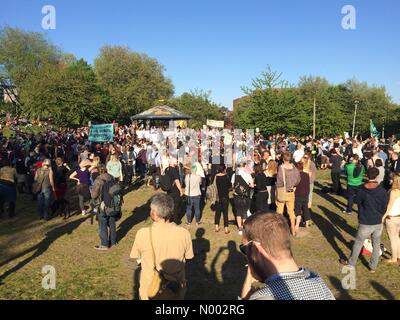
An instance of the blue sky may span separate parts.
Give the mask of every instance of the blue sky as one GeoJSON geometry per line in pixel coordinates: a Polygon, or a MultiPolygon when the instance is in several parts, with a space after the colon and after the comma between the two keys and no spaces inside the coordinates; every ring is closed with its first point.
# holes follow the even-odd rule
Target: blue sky
{"type": "Polygon", "coordinates": [[[309,74],[323,76],[333,83],[339,83],[354,77],[370,84],[384,85],[395,102],[400,102],[400,1],[396,0],[229,0],[115,0],[111,1],[91,0],[45,0],[13,0],[2,6],[0,13],[0,26],[16,26],[26,30],[44,32],[51,40],[65,51],[92,63],[104,44],[129,46],[133,51],[144,52],[155,58],[166,67],[166,74],[173,80],[176,95],[195,89],[212,90],[212,100],[231,108],[233,99],[242,96],[241,86],[247,85],[269,65],[275,70],[283,72],[283,77],[293,84],[297,83],[300,76],[309,74]],[[357,20],[356,30],[344,30],[341,25],[343,5],[351,4],[356,8],[357,20]],[[49,4],[56,6],[56,30],[42,30],[42,7],[49,4]]]}

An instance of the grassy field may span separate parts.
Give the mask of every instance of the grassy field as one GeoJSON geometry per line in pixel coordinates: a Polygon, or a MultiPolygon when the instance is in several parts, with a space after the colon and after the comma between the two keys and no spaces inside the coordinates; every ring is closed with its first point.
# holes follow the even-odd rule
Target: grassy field
{"type": "MultiPolygon", "coordinates": [[[[76,215],[65,221],[57,217],[48,222],[39,221],[36,215],[36,204],[26,195],[19,196],[17,207],[17,217],[11,221],[7,216],[0,219],[0,299],[137,299],[138,274],[135,262],[129,261],[129,255],[137,230],[149,223],[147,201],[153,193],[152,188],[142,187],[128,193],[125,198],[123,218],[118,222],[118,246],[107,252],[98,252],[92,248],[98,243],[97,223],[90,225],[90,218],[76,215]],[[42,279],[42,268],[46,265],[53,265],[56,270],[56,290],[44,290],[41,285],[42,279]]],[[[400,298],[399,267],[380,264],[375,275],[368,272],[366,259],[361,258],[357,266],[356,290],[343,290],[340,283],[343,277],[338,259],[349,255],[357,227],[357,215],[348,216],[341,213],[346,202],[344,198],[320,193],[320,188],[329,183],[329,171],[318,172],[318,181],[316,185],[312,215],[315,225],[308,230],[301,230],[299,237],[293,239],[294,255],[298,263],[320,273],[337,299],[395,299],[400,298]]],[[[240,292],[245,273],[245,259],[238,250],[241,239],[233,225],[229,235],[213,232],[213,213],[207,205],[202,215],[204,223],[198,228],[194,226],[188,227],[192,235],[195,252],[195,258],[187,264],[188,291],[186,299],[235,299],[240,292]]],[[[383,240],[385,246],[390,247],[385,230],[383,240]]],[[[232,212],[229,217],[233,220],[232,212]]]]}

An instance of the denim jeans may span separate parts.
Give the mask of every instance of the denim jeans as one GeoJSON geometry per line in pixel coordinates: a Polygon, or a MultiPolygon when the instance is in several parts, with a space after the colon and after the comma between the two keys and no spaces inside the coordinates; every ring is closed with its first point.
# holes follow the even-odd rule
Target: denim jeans
{"type": "Polygon", "coordinates": [[[348,213],[352,212],[352,208],[356,197],[357,197],[359,189],[359,187],[357,186],[352,186],[348,185],[347,190],[347,199],[348,201],[346,210],[348,213]]]}
{"type": "Polygon", "coordinates": [[[351,256],[349,260],[349,265],[355,266],[360,253],[363,246],[364,241],[372,235],[372,240],[373,250],[371,260],[369,265],[370,269],[375,270],[378,264],[380,255],[380,251],[381,237],[383,228],[382,224],[374,225],[364,225],[360,224],[358,229],[356,238],[353,247],[351,256]]]}
{"type": "Polygon", "coordinates": [[[101,245],[107,247],[111,247],[115,245],[116,243],[116,222],[114,217],[109,217],[103,214],[104,213],[99,213],[98,215],[99,231],[99,235],[101,243],[101,245]]]}
{"type": "Polygon", "coordinates": [[[189,197],[189,204],[187,204],[186,208],[186,212],[187,222],[190,223],[191,223],[192,219],[192,207],[194,206],[196,222],[200,222],[200,199],[201,195],[197,196],[189,197]]]}
{"type": "Polygon", "coordinates": [[[48,218],[48,214],[49,210],[50,202],[52,192],[51,188],[49,188],[42,190],[38,195],[38,199],[37,197],[38,203],[38,213],[39,217],[44,218],[44,219],[48,218]]]}

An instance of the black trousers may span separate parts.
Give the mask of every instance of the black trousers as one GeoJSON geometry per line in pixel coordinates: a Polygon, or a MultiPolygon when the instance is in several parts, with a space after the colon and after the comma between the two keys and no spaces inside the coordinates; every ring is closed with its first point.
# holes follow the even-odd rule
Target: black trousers
{"type": "Polygon", "coordinates": [[[338,195],[342,192],[342,189],[340,179],[340,173],[332,172],[331,175],[332,182],[333,186],[332,185],[333,191],[334,193],[338,195]]]}
{"type": "Polygon", "coordinates": [[[173,217],[172,221],[179,225],[184,214],[183,210],[182,209],[182,198],[180,195],[180,193],[176,193],[175,192],[167,194],[171,196],[174,202],[174,210],[173,217]]]}
{"type": "Polygon", "coordinates": [[[219,199],[219,201],[215,203],[215,225],[220,225],[221,213],[223,214],[224,226],[224,227],[228,227],[228,215],[229,199],[221,198],[223,199],[219,199]]]}
{"type": "Polygon", "coordinates": [[[269,211],[268,200],[268,191],[264,191],[266,192],[257,192],[255,195],[256,214],[257,213],[265,213],[269,211]]]}

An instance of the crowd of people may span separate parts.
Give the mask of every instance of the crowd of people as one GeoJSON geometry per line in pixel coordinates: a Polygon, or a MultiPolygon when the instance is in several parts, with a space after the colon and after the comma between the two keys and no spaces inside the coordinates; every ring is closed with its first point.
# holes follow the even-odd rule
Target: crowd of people
{"type": "MultiPolygon", "coordinates": [[[[90,213],[98,218],[100,243],[95,249],[107,250],[116,244],[116,223],[121,216],[124,190],[139,182],[163,191],[152,199],[150,216],[155,226],[137,234],[131,257],[141,261],[142,270],[140,295],[143,300],[149,298],[148,287],[151,283],[154,269],[175,275],[182,288],[185,276],[182,267],[161,265],[166,258],[182,262],[193,257],[190,234],[177,227],[183,223],[200,225],[205,202],[210,201],[214,215],[214,232],[219,233],[222,215],[224,234],[230,234],[229,208],[231,205],[237,231],[244,238],[242,248],[249,260],[249,273],[241,298],[266,298],[284,299],[288,293],[280,288],[302,283],[305,287],[316,284],[319,290],[293,293],[297,298],[334,298],[321,279],[311,271],[297,267],[291,253],[289,235],[296,236],[302,226],[308,228],[313,225],[310,210],[313,204],[313,193],[317,170],[331,169],[332,188],[323,191],[347,197],[346,214],[352,214],[354,202],[359,206],[359,229],[350,259],[340,262],[354,268],[364,240],[372,236],[373,250],[370,268],[373,273],[378,266],[382,224],[386,224],[392,248],[392,257],[387,263],[397,263],[400,258],[400,171],[400,141],[393,136],[387,139],[338,137],[315,139],[308,137],[289,137],[281,134],[264,136],[258,132],[226,130],[222,133],[217,130],[188,131],[178,127],[164,140],[162,131],[150,127],[146,132],[134,125],[115,127],[114,141],[104,142],[89,141],[89,127],[57,129],[45,128],[43,132],[35,135],[22,132],[15,128],[15,134],[9,138],[0,135],[0,216],[7,210],[10,218],[15,217],[17,197],[26,192],[37,204],[38,218],[48,220],[58,215],[67,220],[71,212],[72,194],[76,194],[80,213],[84,216],[90,213]],[[253,278],[266,283],[266,289],[255,292],[250,288],[253,278]],[[293,272],[293,277],[275,278],[275,274],[293,272]],[[341,181],[342,174],[346,177],[347,189],[345,193],[341,181]],[[286,225],[283,216],[285,212],[289,216],[286,225]]],[[[179,291],[182,298],[185,291],[179,291]]]]}

